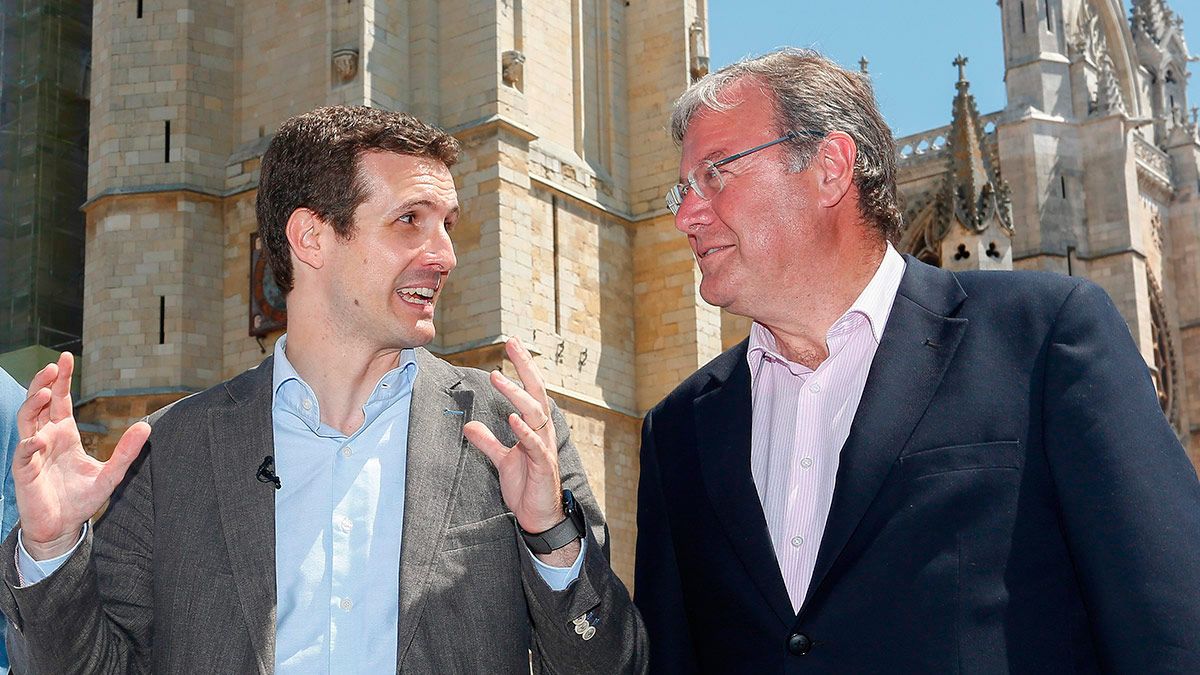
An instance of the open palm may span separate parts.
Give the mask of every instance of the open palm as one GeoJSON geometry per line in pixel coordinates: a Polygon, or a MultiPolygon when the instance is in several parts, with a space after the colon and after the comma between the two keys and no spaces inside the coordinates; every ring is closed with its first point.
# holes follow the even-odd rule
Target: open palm
{"type": "Polygon", "coordinates": [[[70,390],[73,361],[71,353],[63,353],[57,363],[50,363],[36,375],[30,385],[28,397],[18,413],[18,430],[22,439],[14,453],[12,471],[24,545],[34,559],[43,559],[64,553],[73,546],[82,526],[108,499],[149,436],[150,426],[141,421],[133,425],[123,434],[108,462],[97,461],[84,450],[73,414],[70,390]]]}

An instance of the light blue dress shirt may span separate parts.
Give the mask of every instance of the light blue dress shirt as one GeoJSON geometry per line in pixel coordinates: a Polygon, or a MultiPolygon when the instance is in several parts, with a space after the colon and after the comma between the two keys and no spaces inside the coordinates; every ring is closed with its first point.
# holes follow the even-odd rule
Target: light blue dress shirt
{"type": "MultiPolygon", "coordinates": [[[[0,368],[0,463],[2,479],[2,489],[0,489],[0,537],[6,536],[18,520],[11,469],[13,452],[20,439],[16,422],[17,411],[25,398],[25,390],[4,371],[0,368]]],[[[7,622],[0,619],[0,673],[8,673],[8,660],[4,640],[7,622]]]]}
{"type": "MultiPolygon", "coordinates": [[[[396,666],[399,593],[399,565],[402,543],[408,429],[413,385],[418,369],[413,349],[402,351],[397,367],[382,376],[363,407],[364,423],[349,437],[321,422],[317,397],[286,359],[286,334],[275,344],[273,418],[276,472],[282,484],[275,496],[277,601],[276,674],[306,673],[391,672],[396,666]]],[[[556,569],[532,558],[542,577],[553,590],[562,590],[578,577],[585,551],[581,551],[573,567],[556,569]]]]}

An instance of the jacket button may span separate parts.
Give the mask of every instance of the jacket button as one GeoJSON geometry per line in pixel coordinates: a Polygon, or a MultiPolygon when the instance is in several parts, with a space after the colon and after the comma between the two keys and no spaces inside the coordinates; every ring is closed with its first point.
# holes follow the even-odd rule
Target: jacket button
{"type": "Polygon", "coordinates": [[[806,635],[802,633],[793,633],[788,639],[787,648],[790,653],[796,655],[806,655],[812,649],[812,640],[806,635]]]}

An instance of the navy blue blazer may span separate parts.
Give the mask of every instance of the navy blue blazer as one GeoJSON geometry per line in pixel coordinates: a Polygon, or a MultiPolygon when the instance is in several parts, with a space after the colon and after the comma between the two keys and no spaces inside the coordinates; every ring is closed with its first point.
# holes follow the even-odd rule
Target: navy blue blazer
{"type": "Polygon", "coordinates": [[[721,355],[685,381],[645,417],[642,440],[635,597],[649,631],[652,673],[735,672],[1200,672],[1200,482],[1159,406],[1146,364],[1106,292],[1086,280],[1044,273],[979,272],[951,273],[907,257],[907,267],[840,460],[833,499],[810,588],[799,613],[793,611],[777,564],[750,469],[751,397],[746,341],[721,355]]]}

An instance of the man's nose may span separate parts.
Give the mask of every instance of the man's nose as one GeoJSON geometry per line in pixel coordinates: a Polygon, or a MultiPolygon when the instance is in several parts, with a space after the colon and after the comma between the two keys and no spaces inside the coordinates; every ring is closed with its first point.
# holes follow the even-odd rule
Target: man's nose
{"type": "Polygon", "coordinates": [[[675,228],[685,234],[693,234],[711,220],[711,204],[690,190],[683,198],[678,210],[675,215],[675,228]]]}
{"type": "Polygon", "coordinates": [[[452,240],[445,228],[443,226],[430,244],[429,253],[432,262],[440,266],[444,272],[448,272],[454,269],[457,265],[457,259],[455,254],[452,240]]]}

